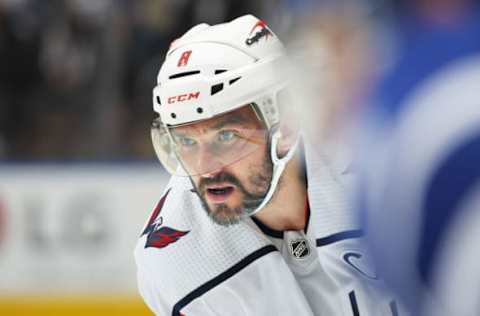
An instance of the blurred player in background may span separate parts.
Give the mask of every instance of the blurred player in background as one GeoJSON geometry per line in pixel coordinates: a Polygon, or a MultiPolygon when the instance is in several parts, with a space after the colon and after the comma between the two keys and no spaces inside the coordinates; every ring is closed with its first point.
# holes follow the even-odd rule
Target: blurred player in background
{"type": "Polygon", "coordinates": [[[362,162],[357,168],[363,174],[359,183],[359,205],[380,274],[412,309],[415,315],[480,315],[480,272],[478,268],[480,232],[480,17],[478,5],[471,1],[445,0],[441,1],[398,1],[395,11],[400,19],[396,29],[398,37],[398,54],[392,68],[379,84],[363,125],[362,162]]]}
{"type": "Polygon", "coordinates": [[[160,115],[152,124],[152,138],[159,159],[172,176],[171,180],[139,239],[135,252],[140,291],[148,306],[159,315],[400,315],[396,302],[383,291],[364,251],[361,240],[362,233],[352,219],[340,173],[323,159],[299,130],[295,114],[304,110],[289,87],[294,75],[282,44],[264,22],[248,14],[228,23],[211,26],[204,24],[197,25],[173,43],[160,70],[153,94],[154,110],[160,115]]]}
{"type": "Polygon", "coordinates": [[[350,125],[355,116],[358,102],[370,87],[374,74],[381,65],[376,46],[379,28],[373,20],[379,17],[370,13],[376,10],[366,1],[349,0],[327,1],[293,0],[284,0],[285,6],[283,11],[285,15],[283,27],[290,56],[295,60],[296,68],[302,79],[294,82],[295,97],[305,110],[300,113],[302,124],[302,132],[308,136],[311,142],[315,144],[314,149],[319,149],[318,154],[323,156],[338,172],[343,173],[344,182],[353,179],[350,166],[352,161],[349,142],[350,125]]]}

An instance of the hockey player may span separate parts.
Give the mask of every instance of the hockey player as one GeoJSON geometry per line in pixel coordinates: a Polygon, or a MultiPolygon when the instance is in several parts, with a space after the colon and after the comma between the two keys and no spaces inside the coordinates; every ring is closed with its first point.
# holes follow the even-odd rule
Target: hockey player
{"type": "Polygon", "coordinates": [[[480,105],[478,89],[480,85],[480,9],[474,1],[428,1],[428,11],[424,1],[399,1],[406,9],[397,25],[397,33],[402,35],[402,48],[390,70],[377,87],[364,122],[363,152],[356,155],[364,157],[356,167],[363,171],[358,196],[375,263],[383,278],[415,315],[436,316],[461,316],[480,315],[480,271],[478,267],[478,244],[480,236],[480,105]]]}
{"type": "Polygon", "coordinates": [[[158,157],[172,177],[142,234],[135,251],[140,292],[149,307],[158,315],[329,315],[398,315],[398,307],[394,301],[377,288],[379,282],[374,271],[370,268],[360,240],[362,233],[352,221],[345,200],[341,176],[310,148],[307,141],[289,122],[288,110],[301,111],[301,105],[288,98],[289,64],[281,43],[263,21],[247,14],[228,23],[211,26],[204,24],[198,25],[173,42],[158,75],[157,85],[153,92],[154,109],[159,115],[152,125],[152,138],[158,157]]]}

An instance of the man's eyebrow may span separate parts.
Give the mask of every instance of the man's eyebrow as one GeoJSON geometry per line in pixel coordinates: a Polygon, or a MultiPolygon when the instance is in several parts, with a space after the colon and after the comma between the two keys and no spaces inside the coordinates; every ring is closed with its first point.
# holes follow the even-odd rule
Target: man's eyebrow
{"type": "Polygon", "coordinates": [[[185,136],[186,133],[184,132],[180,132],[174,129],[173,128],[170,132],[172,136],[178,137],[183,136],[185,136]]]}
{"type": "Polygon", "coordinates": [[[248,121],[244,116],[238,115],[232,115],[225,118],[219,122],[213,125],[208,128],[210,130],[214,130],[219,129],[223,127],[228,124],[239,124],[244,123],[248,121]]]}
{"type": "MultiPolygon", "coordinates": [[[[245,123],[249,121],[249,119],[244,116],[238,115],[232,115],[227,117],[226,117],[215,124],[204,129],[201,129],[204,131],[209,130],[209,131],[213,130],[217,130],[220,129],[226,125],[231,124],[240,124],[245,123]]],[[[180,131],[176,129],[171,129],[172,136],[179,137],[183,137],[187,135],[189,135],[189,133],[185,131],[180,131]]]]}

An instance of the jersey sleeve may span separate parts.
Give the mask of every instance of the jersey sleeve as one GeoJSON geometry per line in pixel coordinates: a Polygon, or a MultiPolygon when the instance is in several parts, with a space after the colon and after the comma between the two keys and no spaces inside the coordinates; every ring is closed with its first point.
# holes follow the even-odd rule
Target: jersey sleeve
{"type": "Polygon", "coordinates": [[[170,315],[169,308],[169,304],[165,300],[165,298],[161,295],[157,295],[158,292],[156,288],[152,279],[148,277],[144,270],[138,269],[137,272],[137,284],[139,292],[145,303],[149,308],[155,315],[170,315]]]}

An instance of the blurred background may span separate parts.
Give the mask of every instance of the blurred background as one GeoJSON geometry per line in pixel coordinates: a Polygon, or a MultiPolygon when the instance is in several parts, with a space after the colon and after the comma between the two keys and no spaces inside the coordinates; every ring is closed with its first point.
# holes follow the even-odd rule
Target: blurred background
{"type": "Polygon", "coordinates": [[[475,1],[437,0],[242,0],[0,0],[0,315],[151,315],[137,294],[133,248],[147,218],[161,194],[169,177],[156,160],[151,144],[149,127],[153,116],[151,96],[157,73],[170,42],[198,23],[216,24],[249,13],[263,19],[286,44],[303,79],[300,83],[298,100],[306,106],[303,117],[306,134],[321,148],[331,148],[332,160],[341,170],[349,170],[352,160],[352,134],[374,91],[398,65],[398,60],[420,40],[419,30],[430,31],[432,26],[457,24],[475,1]]]}

